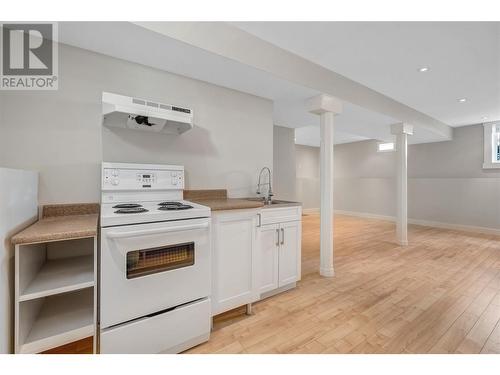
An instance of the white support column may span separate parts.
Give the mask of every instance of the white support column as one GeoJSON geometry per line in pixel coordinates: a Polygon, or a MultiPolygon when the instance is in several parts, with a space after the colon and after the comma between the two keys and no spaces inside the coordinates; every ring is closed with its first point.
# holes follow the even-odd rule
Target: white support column
{"type": "Polygon", "coordinates": [[[396,135],[396,160],[397,202],[396,229],[398,242],[402,246],[408,245],[407,226],[408,228],[408,217],[407,184],[407,154],[408,150],[407,143],[407,136],[413,134],[413,126],[405,123],[391,124],[391,133],[396,135]]]}
{"type": "Polygon", "coordinates": [[[334,115],[342,113],[342,103],[337,99],[333,97],[325,95],[319,95],[308,100],[307,104],[309,112],[320,115],[320,132],[321,136],[320,149],[320,191],[321,196],[320,211],[320,275],[326,277],[334,277],[334,244],[333,233],[334,207],[333,203],[334,159],[334,115]]]}

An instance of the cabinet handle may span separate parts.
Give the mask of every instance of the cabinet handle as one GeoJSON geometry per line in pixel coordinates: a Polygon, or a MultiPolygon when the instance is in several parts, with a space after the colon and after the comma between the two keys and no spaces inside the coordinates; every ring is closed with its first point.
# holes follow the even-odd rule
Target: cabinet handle
{"type": "Polygon", "coordinates": [[[262,226],[261,221],[261,215],[260,213],[256,214],[258,215],[258,223],[257,227],[261,227],[262,226]]]}
{"type": "Polygon", "coordinates": [[[279,229],[276,229],[277,237],[276,246],[279,246],[280,242],[279,244],[280,238],[279,229]]]}
{"type": "Polygon", "coordinates": [[[284,230],[282,227],[281,229],[282,236],[281,241],[281,245],[285,244],[284,243],[284,230]]]}

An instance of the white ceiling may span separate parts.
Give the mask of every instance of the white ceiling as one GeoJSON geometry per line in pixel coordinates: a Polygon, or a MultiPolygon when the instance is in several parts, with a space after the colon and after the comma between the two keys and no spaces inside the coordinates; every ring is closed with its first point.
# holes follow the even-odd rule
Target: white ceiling
{"type": "MultiPolygon", "coordinates": [[[[390,125],[398,121],[387,116],[367,110],[363,108],[350,103],[344,102],[343,113],[335,117],[335,144],[352,142],[369,139],[374,139],[382,141],[389,141],[394,140],[394,136],[390,133],[390,125]]],[[[319,94],[304,88],[300,88],[303,95],[291,95],[290,91],[286,92],[286,97],[276,99],[274,109],[274,121],[276,125],[292,127],[296,128],[296,143],[314,146],[319,146],[320,142],[319,125],[319,117],[306,111],[303,104],[305,99],[319,94]]],[[[410,144],[434,142],[444,140],[426,128],[419,127],[409,139],[410,144]]]]}
{"type": "MultiPolygon", "coordinates": [[[[296,131],[296,143],[319,146],[319,118],[307,112],[304,105],[306,99],[320,93],[314,90],[285,81],[265,72],[181,42],[128,22],[60,22],[59,27],[59,41],[64,43],[122,59],[190,77],[274,100],[274,122],[278,125],[304,129],[296,131]]],[[[344,111],[336,120],[336,143],[344,143],[367,139],[392,140],[389,125],[397,120],[365,109],[349,103],[345,103],[344,111]]],[[[410,143],[436,142],[444,139],[423,127],[410,138],[410,143]]],[[[269,32],[277,23],[270,23],[257,27],[261,32],[269,32]]],[[[257,24],[245,24],[245,28],[255,29],[257,24]]],[[[314,24],[309,24],[314,31],[318,28],[314,24]]],[[[283,27],[297,27],[286,23],[283,27]]],[[[386,55],[385,61],[389,60],[386,55]]]]}
{"type": "MultiPolygon", "coordinates": [[[[128,22],[59,22],[59,42],[122,59],[190,77],[274,100],[274,121],[276,125],[295,128],[309,126],[319,128],[319,117],[306,112],[305,100],[320,93],[314,90],[297,85],[275,77],[267,73],[177,41],[177,40],[160,35],[128,22]]],[[[336,119],[336,144],[372,138],[382,139],[392,139],[388,124],[395,123],[395,119],[373,112],[346,102],[343,114],[336,119]]],[[[309,135],[301,131],[297,138],[297,143],[319,146],[319,131],[311,130],[309,135]]],[[[432,133],[421,133],[421,138],[413,138],[413,142],[425,142],[428,136],[432,137],[432,133]]]]}
{"type": "Polygon", "coordinates": [[[483,122],[483,116],[487,116],[490,121],[500,120],[500,22],[243,22],[232,24],[256,36],[369,87],[415,109],[452,126],[459,126],[483,122]],[[427,73],[420,73],[417,69],[424,66],[431,67],[427,73]],[[466,97],[468,102],[460,103],[456,99],[466,97]]]}

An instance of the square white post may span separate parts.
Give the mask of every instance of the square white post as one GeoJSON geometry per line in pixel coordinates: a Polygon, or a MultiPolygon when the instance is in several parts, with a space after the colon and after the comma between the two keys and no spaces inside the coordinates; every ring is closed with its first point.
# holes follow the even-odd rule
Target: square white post
{"type": "Polygon", "coordinates": [[[407,155],[408,151],[407,136],[413,134],[413,126],[405,123],[391,124],[391,133],[396,135],[396,159],[397,157],[396,168],[397,194],[397,204],[396,225],[397,239],[400,245],[404,246],[408,245],[408,237],[407,233],[408,229],[408,215],[407,184],[407,155]]]}
{"type": "Polygon", "coordinates": [[[334,210],[333,196],[334,186],[334,116],[342,112],[342,103],[337,99],[333,97],[325,95],[319,95],[308,100],[307,103],[308,110],[312,113],[320,115],[320,132],[321,136],[320,147],[320,192],[321,196],[320,211],[320,275],[326,277],[334,277],[334,243],[333,232],[334,210]]]}

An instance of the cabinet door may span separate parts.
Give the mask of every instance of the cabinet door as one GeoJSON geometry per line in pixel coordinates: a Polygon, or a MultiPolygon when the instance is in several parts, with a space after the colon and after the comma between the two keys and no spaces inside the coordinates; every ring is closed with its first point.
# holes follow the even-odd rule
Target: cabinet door
{"type": "Polygon", "coordinates": [[[212,315],[218,314],[245,304],[255,301],[258,296],[258,286],[254,275],[256,256],[254,252],[256,241],[256,212],[224,212],[219,214],[213,214],[213,241],[212,294],[212,315]]]}
{"type": "Polygon", "coordinates": [[[294,221],[280,224],[280,238],[279,261],[279,287],[298,281],[300,278],[301,264],[300,266],[301,252],[301,221],[294,221]]]}
{"type": "Polygon", "coordinates": [[[267,225],[263,226],[258,229],[259,247],[258,267],[257,270],[258,274],[259,290],[260,294],[278,288],[278,272],[279,250],[279,227],[278,223],[273,225],[267,225]]]}

